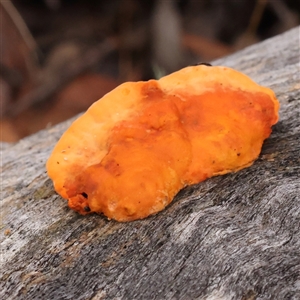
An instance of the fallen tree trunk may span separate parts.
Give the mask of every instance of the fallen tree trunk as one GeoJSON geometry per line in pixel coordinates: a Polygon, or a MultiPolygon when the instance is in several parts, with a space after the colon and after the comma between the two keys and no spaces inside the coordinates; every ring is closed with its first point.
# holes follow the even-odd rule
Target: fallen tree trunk
{"type": "Polygon", "coordinates": [[[45,163],[55,143],[70,123],[69,121],[20,141],[15,145],[2,147],[0,247],[1,251],[0,272],[0,299],[200,299],[300,299],[300,291],[300,98],[299,27],[213,63],[232,67],[247,74],[259,83],[273,89],[281,104],[279,123],[274,126],[272,136],[265,142],[261,155],[254,165],[239,172],[213,178],[199,184],[185,188],[165,210],[147,219],[128,223],[117,223],[99,215],[81,216],[67,208],[67,203],[55,193],[45,170],[45,163]]]}

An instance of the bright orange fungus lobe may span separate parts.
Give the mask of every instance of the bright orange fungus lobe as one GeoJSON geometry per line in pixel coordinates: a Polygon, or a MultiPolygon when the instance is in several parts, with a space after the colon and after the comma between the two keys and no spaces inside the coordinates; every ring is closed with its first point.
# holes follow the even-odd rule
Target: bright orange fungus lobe
{"type": "Polygon", "coordinates": [[[67,200],[70,207],[82,214],[95,212],[104,213],[107,217],[120,221],[129,221],[144,218],[165,208],[172,200],[178,191],[187,185],[194,184],[216,175],[237,171],[251,165],[260,153],[263,142],[271,133],[271,126],[278,121],[279,104],[273,92],[269,89],[258,85],[246,76],[232,69],[224,67],[195,66],[188,67],[157,80],[124,83],[93,104],[86,113],[76,120],[64,134],[55,147],[47,163],[47,170],[57,192],[67,200]]]}

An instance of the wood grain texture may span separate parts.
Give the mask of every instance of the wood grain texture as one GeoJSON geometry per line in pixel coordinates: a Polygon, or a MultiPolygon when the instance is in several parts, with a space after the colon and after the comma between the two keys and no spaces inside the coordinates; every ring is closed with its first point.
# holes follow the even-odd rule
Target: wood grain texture
{"type": "Polygon", "coordinates": [[[272,135],[265,143],[260,157],[251,167],[235,173],[213,178],[182,190],[170,206],[156,215],[143,220],[127,223],[118,223],[97,215],[81,216],[67,208],[67,203],[55,193],[45,170],[45,163],[56,141],[69,125],[70,121],[40,132],[12,146],[1,147],[1,161],[0,282],[0,299],[205,299],[237,299],[241,300],[266,299],[300,299],[300,87],[299,26],[281,35],[245,49],[231,56],[215,61],[213,65],[227,65],[245,73],[258,82],[274,90],[281,104],[279,123],[274,126],[272,135]]]}

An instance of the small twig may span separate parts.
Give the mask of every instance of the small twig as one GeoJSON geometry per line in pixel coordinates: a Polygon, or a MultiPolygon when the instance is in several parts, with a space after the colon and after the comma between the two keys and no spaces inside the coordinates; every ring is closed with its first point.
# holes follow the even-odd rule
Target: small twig
{"type": "Polygon", "coordinates": [[[29,49],[34,53],[38,47],[33,37],[27,27],[27,26],[15,7],[14,6],[11,1],[1,1],[0,6],[3,6],[2,7],[6,13],[10,18],[16,27],[21,36],[22,36],[23,40],[29,49]]]}
{"type": "Polygon", "coordinates": [[[256,32],[261,21],[263,13],[268,2],[268,0],[257,0],[255,4],[255,6],[250,19],[249,24],[246,30],[245,34],[248,35],[255,35],[256,32]]]}
{"type": "Polygon", "coordinates": [[[13,88],[19,88],[21,85],[23,81],[23,79],[20,73],[20,72],[17,71],[8,67],[0,61],[0,77],[1,77],[13,88]]]}
{"type": "Polygon", "coordinates": [[[50,81],[45,82],[41,85],[24,96],[20,98],[14,106],[13,105],[7,114],[11,116],[15,116],[19,114],[34,104],[42,102],[47,100],[64,87],[68,83],[76,77],[82,73],[90,68],[98,62],[102,60],[107,54],[116,49],[116,40],[108,39],[96,47],[90,49],[78,60],[68,66],[62,74],[57,74],[57,76],[52,76],[50,81]]]}
{"type": "Polygon", "coordinates": [[[280,0],[276,0],[278,1],[270,1],[270,5],[276,15],[280,21],[281,25],[281,31],[284,31],[294,27],[298,25],[299,23],[299,18],[297,14],[289,9],[285,2],[280,0]]]}

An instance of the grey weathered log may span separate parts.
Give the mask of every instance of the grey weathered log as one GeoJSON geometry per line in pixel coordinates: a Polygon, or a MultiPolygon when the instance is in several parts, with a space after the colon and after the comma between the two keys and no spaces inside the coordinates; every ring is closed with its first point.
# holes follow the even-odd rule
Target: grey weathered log
{"type": "Polygon", "coordinates": [[[281,103],[279,123],[274,126],[272,135],[265,143],[260,156],[253,166],[235,173],[213,178],[182,190],[167,208],[156,215],[143,220],[127,223],[112,222],[100,215],[81,216],[67,207],[67,202],[56,194],[45,170],[45,163],[55,143],[70,123],[69,121],[24,139],[15,145],[2,147],[0,244],[1,250],[0,273],[0,299],[227,299],[300,299],[300,97],[300,26],[276,37],[250,47],[213,63],[233,67],[247,74],[259,83],[273,89],[281,103]]]}

